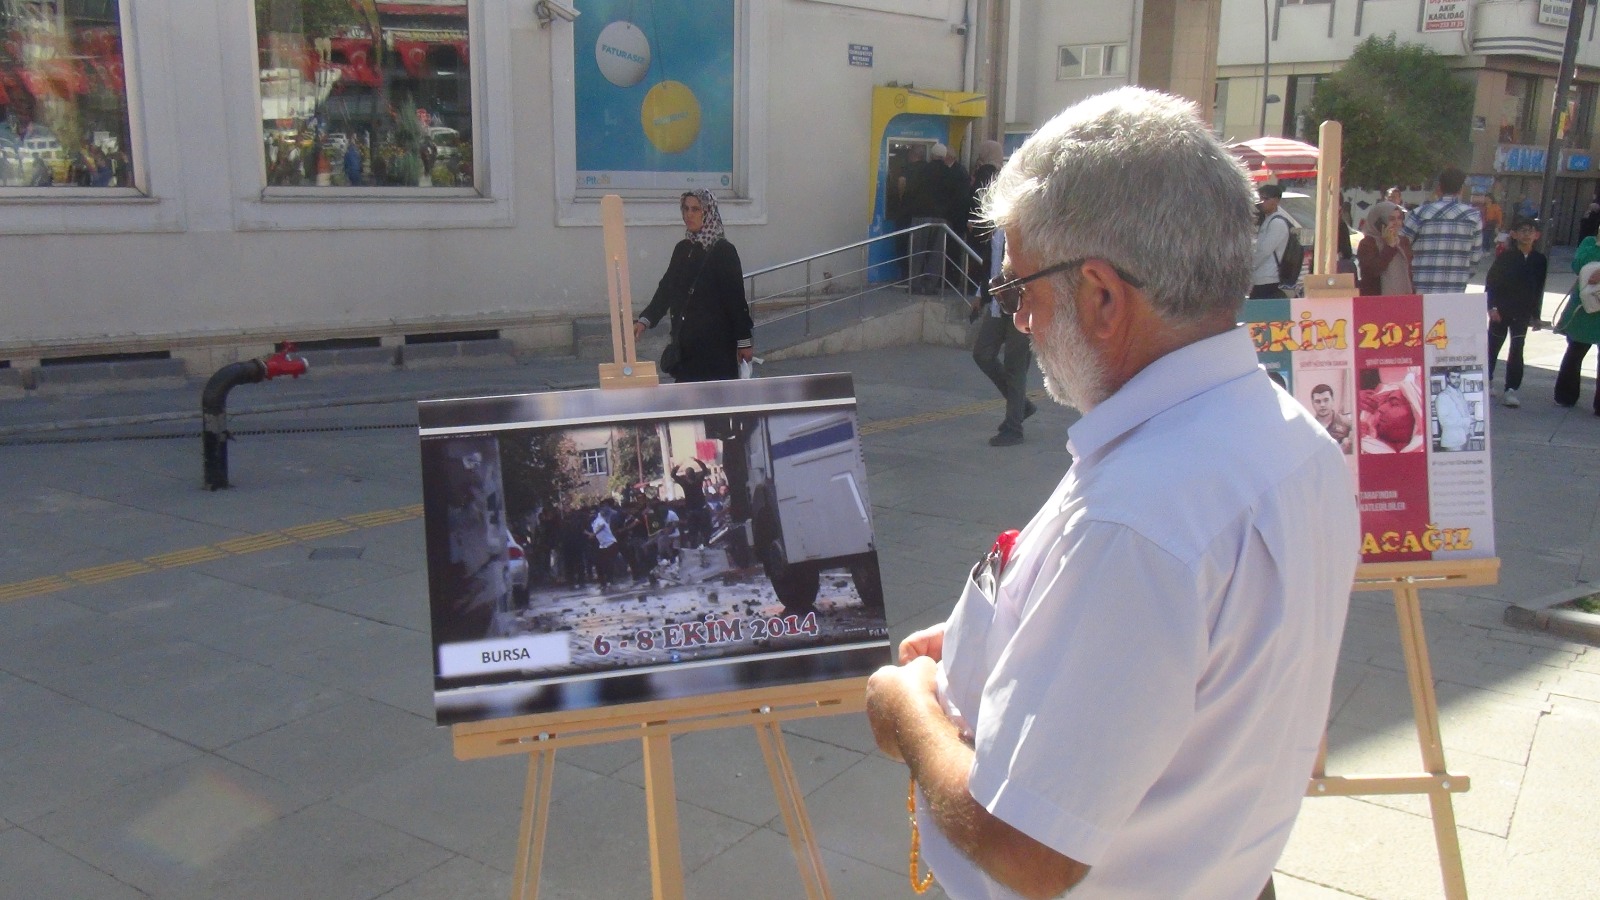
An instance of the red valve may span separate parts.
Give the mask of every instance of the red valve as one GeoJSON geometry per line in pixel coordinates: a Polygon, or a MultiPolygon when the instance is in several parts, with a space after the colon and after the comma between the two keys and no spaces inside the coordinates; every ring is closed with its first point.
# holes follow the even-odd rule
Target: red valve
{"type": "Polygon", "coordinates": [[[268,357],[264,360],[266,380],[285,375],[297,378],[308,371],[308,362],[303,358],[289,356],[295,349],[295,344],[291,342],[284,342],[283,350],[268,357]]]}

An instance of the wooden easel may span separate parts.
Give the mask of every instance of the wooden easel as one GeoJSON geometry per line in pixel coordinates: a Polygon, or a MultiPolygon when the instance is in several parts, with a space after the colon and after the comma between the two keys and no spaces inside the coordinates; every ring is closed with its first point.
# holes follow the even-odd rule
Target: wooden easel
{"type": "Polygon", "coordinates": [[[1393,594],[1423,766],[1422,773],[1389,775],[1331,776],[1326,774],[1327,739],[1325,735],[1307,791],[1308,796],[1335,796],[1424,794],[1428,796],[1445,893],[1447,900],[1465,900],[1467,894],[1451,794],[1470,790],[1469,777],[1449,772],[1444,756],[1435,690],[1420,608],[1421,588],[1454,588],[1497,583],[1499,559],[1487,559],[1362,564],[1358,569],[1353,589],[1360,591],[1390,590],[1393,594]]]}
{"type": "Polygon", "coordinates": [[[832,899],[818,845],[805,808],[804,798],[783,741],[781,722],[864,710],[866,677],[735,691],[697,697],[500,719],[452,726],[454,753],[461,761],[527,752],[529,761],[513,878],[512,900],[536,900],[547,826],[556,749],[634,739],[642,740],[653,897],[657,900],[681,900],[685,898],[670,742],[673,735],[749,724],[755,727],[808,900],[832,899]]]}
{"type": "MultiPolygon", "coordinates": [[[[781,730],[781,722],[865,710],[866,676],[820,682],[723,692],[703,696],[498,719],[452,726],[455,756],[462,761],[527,752],[529,760],[513,878],[512,900],[536,900],[547,828],[556,749],[634,739],[642,740],[653,898],[657,900],[681,900],[685,897],[671,747],[674,734],[746,725],[754,725],[808,900],[832,900],[820,852],[781,730]]],[[[617,195],[605,195],[601,203],[614,362],[599,364],[601,388],[656,386],[659,382],[655,363],[635,359],[632,304],[622,202],[617,195]]]]}
{"type": "Polygon", "coordinates": [[[652,386],[659,384],[659,376],[655,362],[637,360],[632,324],[634,320],[622,199],[617,195],[604,195],[601,200],[606,276],[614,362],[599,364],[599,384],[601,388],[652,386]]]}
{"type": "MultiPolygon", "coordinates": [[[[1421,774],[1330,776],[1326,774],[1327,739],[1325,734],[1307,791],[1308,797],[1336,796],[1424,794],[1428,797],[1446,900],[1465,900],[1467,894],[1451,794],[1469,790],[1470,778],[1448,772],[1443,750],[1436,696],[1420,606],[1420,590],[1493,584],[1498,581],[1499,559],[1485,559],[1361,564],[1358,568],[1353,589],[1357,591],[1389,590],[1393,594],[1423,766],[1421,774]]],[[[1335,229],[1344,227],[1340,213],[1340,164],[1342,156],[1342,124],[1331,121],[1321,123],[1316,197],[1317,235],[1313,253],[1313,274],[1305,278],[1305,296],[1315,298],[1348,298],[1356,295],[1353,275],[1335,273],[1335,229]]]]}

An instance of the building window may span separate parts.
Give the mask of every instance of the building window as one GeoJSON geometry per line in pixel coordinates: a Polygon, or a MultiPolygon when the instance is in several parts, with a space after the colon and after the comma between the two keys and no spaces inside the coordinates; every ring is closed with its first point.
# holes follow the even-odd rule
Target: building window
{"type": "Polygon", "coordinates": [[[468,0],[354,0],[255,0],[263,162],[268,188],[423,188],[469,194],[476,185],[468,0]]]}
{"type": "Polygon", "coordinates": [[[1089,77],[1100,77],[1127,74],[1128,45],[1124,43],[1062,46],[1058,48],[1058,80],[1089,77]]]}
{"type": "Polygon", "coordinates": [[[0,188],[9,189],[134,187],[135,183],[128,97],[124,75],[121,14],[119,0],[13,0],[0,5],[0,188]]]}
{"type": "Polygon", "coordinates": [[[597,448],[581,450],[581,459],[582,475],[587,476],[609,476],[609,452],[607,448],[597,448]]]}
{"type": "Polygon", "coordinates": [[[1597,91],[1597,85],[1592,83],[1576,83],[1574,87],[1575,96],[1572,102],[1571,117],[1565,137],[1569,146],[1589,146],[1592,140],[1597,91]]]}
{"type": "Polygon", "coordinates": [[[1301,140],[1316,143],[1321,122],[1308,121],[1307,112],[1315,98],[1316,86],[1327,76],[1321,75],[1296,75],[1289,78],[1286,84],[1287,96],[1283,105],[1284,117],[1282,134],[1293,136],[1301,140]]]}
{"type": "Polygon", "coordinates": [[[1219,138],[1227,133],[1226,124],[1230,79],[1222,78],[1216,81],[1214,88],[1214,94],[1212,108],[1212,130],[1219,138]]]}
{"type": "Polygon", "coordinates": [[[1526,144],[1535,143],[1535,99],[1537,91],[1537,77],[1528,75],[1510,74],[1507,78],[1505,95],[1503,99],[1498,137],[1500,143],[1526,144]]]}

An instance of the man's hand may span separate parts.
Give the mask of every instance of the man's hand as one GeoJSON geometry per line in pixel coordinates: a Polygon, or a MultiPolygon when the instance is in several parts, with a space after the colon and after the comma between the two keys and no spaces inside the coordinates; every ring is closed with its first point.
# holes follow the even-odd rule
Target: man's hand
{"type": "Polygon", "coordinates": [[[905,752],[901,745],[902,731],[912,718],[924,715],[944,716],[936,696],[936,663],[925,655],[904,666],[885,666],[872,675],[868,683],[866,695],[867,712],[877,747],[887,756],[897,761],[905,761],[905,752]]]}
{"type": "Polygon", "coordinates": [[[754,354],[753,347],[742,347],[737,349],[737,354],[739,362],[749,362],[753,360],[754,354]]]}
{"type": "Polygon", "coordinates": [[[915,632],[902,641],[898,650],[898,663],[903,665],[918,657],[927,657],[938,663],[942,658],[942,648],[946,625],[944,621],[933,626],[915,632]]]}
{"type": "Polygon", "coordinates": [[[633,324],[633,332],[636,340],[641,336],[647,328],[646,323],[636,320],[633,324]]]}
{"type": "Polygon", "coordinates": [[[1488,313],[1490,322],[1497,324],[1501,322],[1501,315],[1498,308],[1489,308],[1488,313]]]}

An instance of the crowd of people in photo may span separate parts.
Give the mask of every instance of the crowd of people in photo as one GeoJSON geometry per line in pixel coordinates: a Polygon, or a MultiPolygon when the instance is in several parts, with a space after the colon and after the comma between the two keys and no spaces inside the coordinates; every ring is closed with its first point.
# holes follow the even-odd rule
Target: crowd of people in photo
{"type": "Polygon", "coordinates": [[[530,583],[550,587],[586,588],[592,585],[603,591],[629,584],[642,584],[677,575],[679,549],[695,549],[713,545],[729,525],[728,488],[722,471],[697,460],[689,466],[674,466],[671,475],[684,496],[668,500],[647,488],[629,487],[620,498],[608,495],[597,501],[564,509],[550,504],[535,510],[527,527],[512,535],[525,550],[530,565],[530,583]]]}

